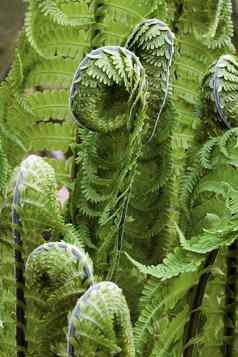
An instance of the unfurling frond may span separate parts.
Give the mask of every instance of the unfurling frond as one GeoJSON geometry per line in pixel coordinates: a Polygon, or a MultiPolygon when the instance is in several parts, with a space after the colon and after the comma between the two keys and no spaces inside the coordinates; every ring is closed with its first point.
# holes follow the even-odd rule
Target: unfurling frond
{"type": "Polygon", "coordinates": [[[54,349],[59,349],[60,343],[64,343],[65,337],[63,328],[67,326],[67,315],[73,305],[77,300],[93,282],[93,273],[92,262],[86,253],[81,249],[76,246],[61,241],[59,242],[46,243],[36,248],[29,256],[26,263],[26,281],[27,291],[26,295],[28,324],[27,327],[28,352],[30,356],[52,356],[50,351],[54,349]]]}
{"type": "Polygon", "coordinates": [[[162,112],[165,106],[169,92],[170,71],[174,52],[173,41],[174,36],[167,25],[163,21],[156,19],[150,19],[138,24],[130,35],[125,46],[133,51],[139,58],[146,71],[146,75],[148,79],[148,115],[153,124],[151,125],[153,129],[150,135],[149,142],[155,134],[158,123],[162,112]]]}
{"type": "Polygon", "coordinates": [[[132,329],[128,307],[125,299],[120,289],[114,283],[108,282],[102,282],[91,286],[88,290],[78,301],[72,313],[69,321],[67,354],[69,357],[90,356],[98,352],[107,355],[118,353],[125,357],[135,357],[132,329]]]}
{"type": "Polygon", "coordinates": [[[41,158],[35,155],[31,155],[24,159],[16,172],[15,181],[15,186],[13,208],[18,214],[22,223],[26,229],[32,230],[33,228],[43,230],[53,226],[55,222],[59,221],[60,213],[59,206],[55,196],[56,192],[56,182],[54,169],[41,158]]]}
{"type": "Polygon", "coordinates": [[[238,97],[237,93],[238,89],[238,62],[236,57],[231,55],[223,55],[211,66],[209,71],[204,80],[203,88],[204,96],[206,101],[206,105],[209,106],[211,102],[213,107],[216,114],[215,119],[223,123],[227,128],[234,127],[238,125],[237,109],[237,101],[238,97]]]}
{"type": "Polygon", "coordinates": [[[75,118],[80,125],[94,131],[102,132],[106,133],[121,128],[126,125],[130,128],[134,126],[134,115],[137,115],[137,111],[140,107],[144,108],[144,93],[146,86],[144,70],[140,62],[136,56],[125,48],[115,46],[111,46],[97,49],[88,54],[80,64],[75,74],[71,88],[70,99],[71,108],[75,118]],[[110,101],[111,91],[113,88],[115,97],[114,109],[110,101]],[[113,108],[115,111],[114,116],[110,118],[113,108]],[[105,110],[108,104],[108,111],[105,110]]]}
{"type": "Polygon", "coordinates": [[[94,219],[99,225],[96,235],[100,235],[102,242],[102,250],[98,252],[103,261],[113,245],[115,249],[115,262],[117,258],[117,253],[121,244],[128,202],[130,192],[136,172],[137,163],[142,151],[142,132],[144,124],[144,115],[146,92],[147,88],[144,69],[135,54],[125,48],[117,46],[108,46],[94,50],[87,55],[80,64],[73,79],[70,94],[70,104],[73,115],[80,128],[79,133],[81,141],[79,148],[79,161],[81,168],[79,187],[81,191],[78,205],[80,210],[80,214],[94,219]]]}

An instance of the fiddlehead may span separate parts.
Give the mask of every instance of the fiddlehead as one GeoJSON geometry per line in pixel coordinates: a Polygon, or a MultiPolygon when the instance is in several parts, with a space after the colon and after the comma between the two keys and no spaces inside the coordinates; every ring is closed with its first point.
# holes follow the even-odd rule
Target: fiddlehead
{"type": "Polygon", "coordinates": [[[79,66],[76,72],[72,83],[70,95],[70,104],[74,117],[81,126],[97,132],[108,133],[126,126],[130,129],[132,128],[135,114],[138,106],[143,105],[143,90],[145,90],[145,85],[144,72],[142,67],[136,56],[125,48],[114,46],[109,46],[94,50],[86,56],[79,66]],[[111,100],[111,89],[115,89],[115,102],[109,103],[109,97],[111,100]],[[114,113],[114,117],[109,116],[114,113]]]}
{"type": "MultiPolygon", "coordinates": [[[[31,231],[34,226],[36,232],[42,232],[49,228],[49,224],[50,220],[45,219],[42,223],[42,219],[48,211],[52,214],[57,216],[59,213],[55,198],[53,197],[56,187],[53,169],[41,159],[35,156],[30,156],[23,161],[16,173],[16,178],[13,197],[12,212],[13,236],[15,241],[16,279],[16,339],[17,353],[19,357],[24,357],[26,345],[25,336],[25,303],[24,290],[25,282],[23,269],[24,265],[23,245],[22,234],[20,226],[23,223],[23,232],[31,231]],[[24,210],[19,213],[19,208],[24,206],[24,210]]],[[[29,243],[35,247],[37,241],[29,243]]],[[[26,250],[24,252],[26,255],[26,250]]]]}
{"type": "Polygon", "coordinates": [[[25,347],[24,334],[25,326],[24,307],[25,303],[24,290],[24,262],[31,251],[38,245],[44,243],[44,237],[48,239],[53,239],[60,235],[64,235],[66,239],[68,238],[70,242],[74,243],[79,239],[70,225],[65,225],[60,213],[59,205],[56,199],[56,183],[54,169],[41,158],[34,155],[31,155],[24,160],[16,171],[16,175],[14,185],[14,189],[12,209],[12,214],[13,234],[15,242],[16,276],[16,304],[17,332],[16,337],[19,350],[19,356],[24,356],[24,352],[20,350],[25,347]]]}
{"type": "MultiPolygon", "coordinates": [[[[237,66],[235,56],[223,55],[211,66],[203,82],[204,112],[208,127],[203,126],[208,136],[211,132],[215,137],[211,138],[202,148],[199,154],[200,168],[200,178],[191,192],[192,210],[192,230],[198,232],[213,227],[214,231],[226,220],[236,219],[236,208],[233,204],[237,182],[236,164],[237,150],[236,146],[237,138],[237,128],[224,131],[232,126],[236,126],[236,114],[234,110],[234,101],[236,97],[237,66]]],[[[218,267],[223,270],[227,280],[225,285],[220,283],[221,288],[216,309],[216,320],[219,327],[219,335],[213,337],[213,343],[205,340],[201,354],[202,356],[209,346],[209,354],[213,350],[220,355],[222,350],[216,346],[219,336],[221,339],[221,329],[225,336],[220,345],[224,344],[224,354],[231,357],[234,346],[234,326],[231,321],[231,317],[236,315],[235,301],[234,299],[236,288],[234,277],[236,273],[234,258],[236,251],[236,241],[227,248],[228,259],[221,255],[219,261],[215,262],[219,250],[215,250],[208,255],[207,262],[213,266],[218,267]]],[[[206,295],[214,294],[219,282],[218,278],[211,279],[215,273],[208,272],[202,275],[193,295],[192,301],[193,305],[185,339],[188,344],[183,356],[192,356],[197,346],[189,343],[201,332],[202,320],[206,319],[203,328],[205,333],[209,333],[214,319],[214,313],[212,308],[208,309],[202,307],[206,295]]]]}
{"type": "Polygon", "coordinates": [[[146,73],[148,80],[148,115],[152,124],[152,131],[149,136],[148,143],[154,137],[159,120],[168,98],[170,79],[170,72],[174,50],[173,40],[174,36],[170,29],[163,21],[156,19],[149,19],[151,20],[146,20],[137,25],[127,40],[126,47],[133,51],[139,58],[146,71],[146,73]]]}
{"type": "MultiPolygon", "coordinates": [[[[114,46],[110,46],[97,49],[88,54],[79,66],[74,77],[71,89],[70,103],[76,122],[85,128],[80,129],[80,137],[81,141],[79,153],[79,161],[84,175],[80,175],[79,185],[81,190],[78,206],[81,216],[85,215],[97,222],[96,234],[103,239],[108,236],[109,242],[102,242],[105,257],[112,244],[112,239],[118,230],[115,224],[126,204],[134,177],[138,158],[141,154],[142,140],[141,134],[143,129],[146,86],[144,70],[138,58],[131,52],[125,48],[114,46]]],[[[98,244],[94,239],[93,243],[98,244]]]]}
{"type": "Polygon", "coordinates": [[[58,353],[64,344],[65,337],[64,330],[67,324],[67,315],[71,307],[75,305],[76,301],[93,282],[93,273],[92,262],[86,253],[81,249],[74,245],[63,242],[58,242],[46,243],[40,246],[33,251],[28,258],[26,263],[27,305],[27,329],[28,351],[28,356],[53,356],[58,353]]]}
{"type": "Polygon", "coordinates": [[[207,75],[205,76],[203,86],[203,93],[206,107],[209,108],[211,103],[213,111],[211,113],[211,108],[206,114],[222,124],[227,128],[236,127],[238,123],[237,112],[237,107],[238,71],[238,61],[236,57],[231,55],[223,55],[211,66],[207,75]]]}
{"type": "Polygon", "coordinates": [[[120,289],[114,283],[108,282],[102,282],[92,286],[78,301],[72,313],[69,321],[67,354],[69,357],[84,356],[94,356],[98,355],[102,356],[115,355],[126,357],[135,357],[135,352],[133,342],[132,326],[131,325],[129,312],[126,301],[120,289]]]}
{"type": "MultiPolygon", "coordinates": [[[[151,228],[147,235],[147,239],[160,235],[165,221],[164,211],[162,215],[158,206],[159,199],[158,196],[161,195],[161,190],[168,180],[171,170],[169,153],[170,139],[171,133],[173,129],[173,114],[170,102],[169,104],[170,73],[174,51],[174,35],[166,24],[162,21],[158,19],[145,20],[138,24],[129,36],[125,45],[139,57],[141,62],[145,69],[148,82],[148,91],[147,98],[148,104],[146,112],[146,122],[143,138],[144,143],[142,159],[139,161],[137,180],[135,181],[131,203],[132,208],[131,215],[139,217],[140,211],[143,211],[139,220],[146,219],[147,223],[151,228]],[[153,214],[153,222],[148,222],[153,214]],[[158,226],[157,221],[164,222],[158,226]],[[147,174],[154,179],[149,180],[147,174]],[[158,124],[160,128],[156,131],[158,124]],[[158,221],[155,219],[158,215],[158,221]],[[147,213],[145,216],[145,208],[147,213]]],[[[160,238],[160,253],[156,250],[155,254],[157,263],[165,245],[160,238]]],[[[163,205],[166,206],[166,202],[163,198],[163,205]]],[[[134,225],[138,222],[137,218],[134,225]]]]}

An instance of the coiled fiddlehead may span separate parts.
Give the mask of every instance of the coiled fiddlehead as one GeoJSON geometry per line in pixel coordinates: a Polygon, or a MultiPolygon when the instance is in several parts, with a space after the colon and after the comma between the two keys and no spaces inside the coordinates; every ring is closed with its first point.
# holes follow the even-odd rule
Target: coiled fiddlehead
{"type": "MultiPolygon", "coordinates": [[[[84,128],[80,130],[80,141],[79,160],[83,173],[79,179],[80,195],[78,201],[79,215],[86,216],[96,221],[96,236],[103,240],[99,245],[103,246],[104,256],[107,256],[108,252],[112,245],[112,241],[117,231],[117,227],[123,207],[127,205],[128,197],[134,177],[138,158],[141,153],[146,89],[145,72],[139,60],[132,52],[124,48],[116,46],[109,46],[100,48],[89,53],[81,63],[74,77],[71,89],[70,104],[75,120],[84,128]]],[[[94,234],[93,243],[98,245],[94,234]]]]}
{"type": "Polygon", "coordinates": [[[137,106],[140,106],[143,101],[143,90],[145,90],[144,70],[136,56],[125,48],[114,46],[110,46],[97,49],[89,53],[81,63],[75,74],[71,88],[70,99],[70,104],[74,117],[80,125],[94,131],[106,133],[122,128],[126,125],[129,129],[133,124],[133,116],[136,112],[137,106]],[[115,102],[110,103],[112,87],[116,89],[115,94],[117,97],[115,102]],[[114,117],[109,116],[114,113],[114,117]]]}
{"type": "MultiPolygon", "coordinates": [[[[49,229],[52,216],[50,217],[45,214],[48,212],[57,216],[59,213],[54,196],[56,185],[53,169],[39,157],[32,155],[23,161],[16,173],[16,178],[13,198],[12,211],[13,236],[15,241],[16,279],[16,339],[17,353],[18,357],[24,357],[26,345],[25,336],[25,306],[24,288],[25,284],[24,275],[24,255],[27,251],[26,247],[23,248],[22,234],[29,232],[33,229],[37,230],[34,233],[36,239],[38,233],[49,229]],[[24,209],[20,210],[23,205],[24,209]]],[[[28,248],[37,244],[37,239],[34,241],[28,239],[28,248]]],[[[39,243],[39,234],[38,241],[39,243]]]]}
{"type": "Polygon", "coordinates": [[[170,79],[170,72],[174,50],[173,42],[174,36],[169,27],[162,21],[158,19],[150,19],[142,22],[137,25],[127,40],[126,47],[134,52],[139,58],[146,71],[146,75],[148,80],[148,115],[153,128],[148,140],[151,141],[155,134],[158,123],[162,112],[168,99],[170,79]]]}
{"type": "Polygon", "coordinates": [[[27,306],[27,330],[28,352],[28,356],[56,356],[64,345],[65,337],[64,329],[67,325],[67,315],[72,306],[74,306],[77,300],[93,282],[93,273],[92,262],[86,253],[81,249],[74,245],[69,244],[62,241],[43,244],[37,248],[31,253],[26,262],[27,306]]]}
{"type": "Polygon", "coordinates": [[[212,103],[213,111],[213,118],[222,123],[227,128],[235,127],[238,125],[237,108],[238,70],[238,61],[236,57],[231,55],[223,55],[211,66],[207,75],[205,76],[203,86],[203,92],[207,108],[211,102],[212,103]]]}
{"type": "Polygon", "coordinates": [[[69,321],[68,340],[67,352],[69,357],[84,356],[103,356],[114,355],[126,357],[134,357],[135,353],[133,341],[132,327],[131,326],[129,312],[125,299],[120,289],[114,283],[108,282],[102,282],[92,286],[78,301],[73,311],[69,321]]]}
{"type": "MultiPolygon", "coordinates": [[[[125,45],[139,57],[141,62],[145,69],[148,82],[148,89],[147,98],[148,104],[146,112],[146,126],[144,132],[144,139],[143,154],[138,166],[138,170],[139,174],[136,178],[131,202],[132,210],[132,216],[138,216],[141,210],[140,221],[145,219],[146,223],[151,227],[146,233],[147,239],[156,236],[162,228],[163,224],[157,225],[157,217],[161,214],[158,205],[159,199],[158,195],[168,179],[171,167],[170,164],[168,148],[170,144],[170,137],[173,125],[171,119],[172,115],[170,106],[168,102],[170,82],[170,74],[174,50],[174,46],[173,42],[174,36],[168,26],[162,21],[158,19],[147,19],[138,24],[129,36],[125,45]],[[159,124],[159,131],[155,130],[159,124]],[[148,176],[152,177],[151,181],[148,176]]],[[[138,222],[137,218],[134,225],[138,222]]],[[[160,222],[162,217],[159,217],[160,222]]]]}
{"type": "Polygon", "coordinates": [[[15,242],[16,276],[16,340],[19,357],[25,355],[24,350],[26,346],[25,335],[25,297],[24,262],[31,251],[46,240],[55,239],[58,235],[63,235],[72,243],[76,242],[80,243],[77,236],[74,231],[72,226],[64,224],[63,220],[60,213],[59,205],[56,199],[56,186],[55,173],[52,167],[41,158],[32,154],[24,160],[16,171],[13,197],[12,212],[13,235],[15,242]]]}
{"type": "MultiPolygon", "coordinates": [[[[203,127],[206,135],[214,135],[208,142],[204,144],[198,156],[200,163],[199,179],[191,192],[191,208],[192,216],[191,229],[198,233],[211,228],[219,234],[219,226],[225,226],[226,222],[232,222],[236,217],[236,207],[233,203],[236,196],[237,178],[237,149],[236,145],[237,139],[237,128],[229,129],[233,126],[237,126],[235,106],[237,94],[237,61],[235,57],[230,55],[222,55],[209,69],[208,74],[204,77],[203,86],[204,112],[208,127],[203,127]]],[[[214,266],[223,271],[226,276],[226,282],[223,280],[219,281],[219,274],[215,274],[216,270],[203,274],[200,278],[198,286],[194,289],[191,314],[185,338],[186,344],[190,339],[195,339],[197,334],[201,332],[202,320],[206,321],[203,328],[207,334],[214,318],[214,311],[218,311],[216,318],[218,329],[212,341],[207,344],[214,344],[213,349],[217,348],[217,354],[222,354],[221,348],[215,347],[220,345],[221,334],[225,334],[224,345],[224,352],[226,356],[233,356],[235,330],[231,318],[236,315],[236,310],[234,297],[236,293],[236,283],[235,278],[237,271],[234,263],[234,259],[237,249],[236,241],[228,247],[226,253],[215,250],[208,255],[205,266],[214,266]],[[217,308],[203,309],[203,299],[206,305],[207,296],[215,293],[217,297],[217,308]],[[217,284],[220,290],[216,292],[217,284]]],[[[184,352],[185,357],[192,356],[196,347],[192,344],[187,346],[184,352]]],[[[207,346],[204,344],[201,355],[207,350],[207,346]]]]}

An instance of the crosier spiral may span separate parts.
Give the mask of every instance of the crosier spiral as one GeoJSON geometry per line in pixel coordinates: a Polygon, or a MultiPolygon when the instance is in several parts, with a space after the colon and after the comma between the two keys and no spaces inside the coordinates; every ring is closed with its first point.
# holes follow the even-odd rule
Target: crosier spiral
{"type": "Polygon", "coordinates": [[[28,344],[28,356],[54,356],[56,351],[59,354],[65,343],[65,336],[64,329],[67,325],[67,315],[73,305],[74,306],[77,300],[93,282],[93,269],[91,260],[85,252],[80,248],[74,245],[62,241],[58,242],[46,243],[36,248],[29,256],[26,263],[26,276],[28,316],[27,334],[28,344]]]}
{"type": "Polygon", "coordinates": [[[144,114],[146,90],[145,72],[137,56],[126,48],[115,46],[108,46],[94,50],[87,55],[80,64],[75,74],[70,91],[70,105],[74,118],[82,129],[79,129],[80,147],[80,153],[78,161],[83,173],[79,173],[78,183],[80,190],[78,196],[77,211],[78,222],[82,222],[84,216],[94,220],[96,225],[96,231],[90,238],[101,250],[100,256],[104,257],[97,267],[107,259],[108,252],[114,246],[116,251],[118,244],[113,242],[113,237],[124,230],[116,228],[123,226],[125,218],[125,209],[128,203],[129,195],[134,178],[137,164],[142,148],[142,133],[144,122],[144,114]],[[100,236],[100,243],[95,237],[100,236]]]}
{"type": "Polygon", "coordinates": [[[102,356],[107,356],[113,354],[123,357],[135,357],[132,328],[131,324],[129,311],[124,297],[121,291],[115,283],[105,281],[91,286],[82,297],[78,301],[71,315],[69,322],[67,352],[68,357],[88,356],[92,357],[96,354],[102,356]]]}

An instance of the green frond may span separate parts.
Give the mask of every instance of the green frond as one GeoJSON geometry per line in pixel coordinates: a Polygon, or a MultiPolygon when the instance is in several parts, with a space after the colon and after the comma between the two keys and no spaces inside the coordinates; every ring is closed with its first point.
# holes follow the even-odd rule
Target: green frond
{"type": "Polygon", "coordinates": [[[10,167],[6,156],[3,150],[3,148],[0,139],[0,193],[2,197],[3,197],[5,193],[6,187],[9,177],[10,171],[10,167]]]}
{"type": "Polygon", "coordinates": [[[32,2],[29,4],[25,19],[25,30],[28,40],[35,51],[42,57],[47,59],[52,58],[56,55],[73,58],[74,57],[81,59],[90,48],[91,34],[91,29],[86,26],[86,28],[71,26],[64,26],[54,23],[51,17],[45,16],[39,11],[37,5],[32,2]]]}
{"type": "Polygon", "coordinates": [[[228,220],[223,219],[223,220],[216,224],[215,228],[205,229],[204,227],[204,231],[201,235],[193,237],[187,241],[184,236],[177,226],[178,234],[179,232],[181,246],[187,251],[196,253],[203,254],[210,252],[219,248],[225,247],[231,245],[237,238],[237,224],[236,219],[231,220],[227,219],[228,220]]]}
{"type": "Polygon", "coordinates": [[[146,20],[138,24],[128,38],[126,43],[126,47],[133,51],[140,59],[142,64],[145,68],[146,74],[148,81],[148,116],[152,122],[153,129],[151,135],[150,133],[149,141],[151,141],[154,135],[162,113],[166,103],[169,92],[170,73],[174,51],[173,42],[174,35],[163,21],[156,19],[149,19],[151,20],[146,20]]]}
{"type": "MultiPolygon", "coordinates": [[[[157,279],[150,280],[145,285],[140,301],[140,314],[135,326],[135,343],[136,351],[139,356],[150,355],[153,349],[157,351],[158,343],[158,339],[162,344],[166,344],[166,335],[163,333],[167,330],[165,327],[170,328],[170,320],[168,316],[174,316],[173,311],[177,304],[186,294],[192,286],[196,284],[198,277],[198,273],[185,273],[179,277],[168,281],[162,282],[157,279]],[[162,339],[161,335],[165,337],[162,339]],[[167,324],[164,326],[163,323],[167,324]]],[[[170,334],[167,334],[167,342],[171,342],[169,339],[170,334]]],[[[186,317],[183,322],[186,323],[186,317]]],[[[163,346],[159,345],[161,350],[163,346]]],[[[172,343],[174,343],[173,339],[172,343]]]]}
{"type": "Polygon", "coordinates": [[[38,150],[42,151],[46,150],[59,151],[66,152],[69,146],[72,142],[74,133],[72,125],[68,123],[61,123],[57,124],[57,123],[46,122],[39,125],[34,126],[32,132],[32,137],[28,139],[29,141],[29,150],[37,153],[38,150]]]}
{"type": "Polygon", "coordinates": [[[214,148],[216,145],[218,141],[218,139],[216,138],[212,138],[204,144],[200,152],[199,153],[199,158],[201,166],[206,169],[211,169],[211,163],[210,165],[211,158],[214,148]]]}
{"type": "Polygon", "coordinates": [[[68,94],[66,90],[60,91],[52,91],[36,92],[29,96],[26,96],[25,100],[25,104],[30,112],[36,117],[40,120],[45,121],[52,119],[52,120],[57,119],[56,120],[70,119],[70,114],[68,106],[68,94]]]}
{"type": "Polygon", "coordinates": [[[138,106],[143,105],[143,92],[146,88],[144,71],[137,57],[125,48],[113,46],[111,47],[106,47],[95,50],[88,54],[78,67],[74,77],[71,89],[71,98],[70,98],[72,110],[75,118],[82,126],[94,131],[107,132],[121,128],[126,125],[133,127],[133,117],[131,117],[138,106]],[[107,97],[109,93],[109,88],[114,86],[118,89],[118,94],[123,103],[120,103],[121,108],[118,108],[117,102],[113,103],[115,108],[102,112],[103,106],[107,101],[107,97]],[[113,110],[118,112],[115,117],[110,118],[110,113],[111,115],[113,110]],[[124,61],[130,62],[130,69],[124,65],[124,61]],[[128,112],[131,114],[128,121],[128,112]],[[88,118],[90,118],[90,122],[87,122],[88,118]]]}
{"type": "MultiPolygon", "coordinates": [[[[79,176],[80,193],[77,204],[79,212],[85,216],[96,219],[98,226],[95,235],[100,237],[102,248],[116,246],[115,237],[115,231],[120,229],[121,216],[129,194],[136,171],[137,162],[141,153],[142,143],[142,130],[144,122],[143,112],[145,103],[146,87],[145,74],[138,58],[131,52],[125,48],[114,46],[108,46],[93,51],[86,56],[79,66],[75,74],[71,88],[71,94],[70,103],[75,120],[84,128],[79,130],[80,139],[78,159],[81,169],[79,176]],[[104,245],[104,224],[106,231],[114,232],[109,241],[104,245]],[[111,90],[115,93],[114,102],[110,102],[111,90]],[[110,226],[115,228],[106,228],[110,226]]],[[[100,255],[106,257],[100,249],[100,255]]]]}
{"type": "Polygon", "coordinates": [[[202,31],[204,30],[203,36],[201,34],[201,28],[200,31],[194,26],[195,37],[206,44],[210,49],[214,49],[223,47],[227,47],[232,51],[233,47],[231,40],[233,36],[232,10],[232,2],[229,0],[226,1],[222,0],[217,0],[214,5],[208,4],[208,22],[210,19],[209,28],[205,30],[205,22],[203,25],[204,27],[202,31]]]}
{"type": "MultiPolygon", "coordinates": [[[[77,1],[76,2],[68,1],[63,2],[59,0],[36,0],[35,2],[44,15],[50,17],[54,23],[61,25],[68,26],[66,25],[74,26],[91,25],[95,22],[93,10],[95,5],[94,6],[94,1],[90,1],[88,0],[82,3],[77,1]]],[[[35,0],[26,0],[30,2],[35,0]]]]}
{"type": "Polygon", "coordinates": [[[105,0],[102,5],[96,9],[96,15],[101,17],[98,24],[99,32],[94,41],[95,46],[112,45],[118,45],[122,44],[124,40],[134,26],[139,22],[146,18],[150,18],[156,15],[165,20],[168,15],[168,8],[166,2],[162,0],[158,0],[156,1],[152,0],[148,2],[131,0],[128,1],[124,0],[105,0]]]}
{"type": "Polygon", "coordinates": [[[185,306],[181,312],[176,313],[176,316],[170,320],[165,322],[161,322],[161,326],[160,327],[162,331],[161,332],[159,340],[155,345],[149,357],[164,357],[175,356],[181,352],[182,343],[184,328],[189,318],[188,314],[189,310],[189,306],[185,304],[185,306]]]}
{"type": "Polygon", "coordinates": [[[202,255],[194,254],[190,252],[187,252],[181,248],[176,248],[174,252],[169,254],[163,261],[162,263],[155,266],[146,266],[136,261],[126,253],[126,255],[133,265],[136,266],[139,271],[144,274],[149,275],[162,280],[166,280],[179,275],[179,274],[189,272],[194,272],[198,270],[204,259],[202,255]]]}
{"type": "Polygon", "coordinates": [[[26,80],[25,85],[26,88],[31,88],[35,86],[40,86],[47,89],[55,89],[55,87],[63,89],[69,88],[72,80],[73,75],[78,65],[78,60],[70,59],[57,58],[55,59],[47,60],[43,60],[38,63],[33,67],[26,80]]]}
{"type": "Polygon", "coordinates": [[[19,201],[15,203],[15,208],[18,212],[25,227],[30,230],[40,228],[41,231],[52,226],[52,222],[57,222],[60,216],[60,211],[55,197],[56,187],[55,175],[53,169],[41,158],[34,155],[31,155],[24,160],[16,171],[15,177],[13,183],[15,194],[19,195],[19,201]]]}

